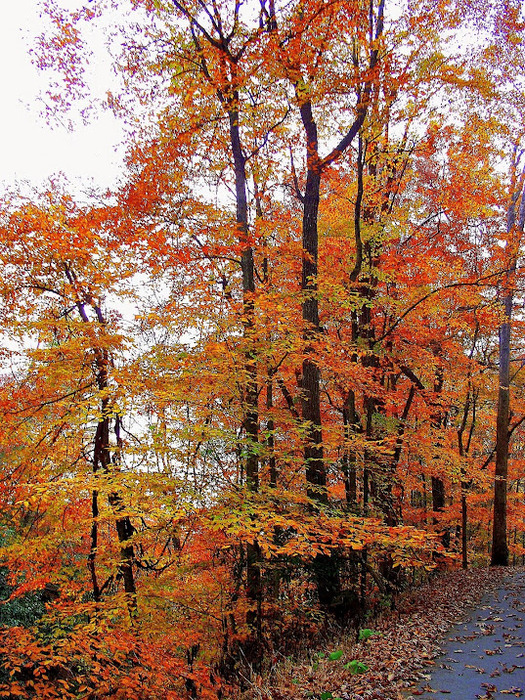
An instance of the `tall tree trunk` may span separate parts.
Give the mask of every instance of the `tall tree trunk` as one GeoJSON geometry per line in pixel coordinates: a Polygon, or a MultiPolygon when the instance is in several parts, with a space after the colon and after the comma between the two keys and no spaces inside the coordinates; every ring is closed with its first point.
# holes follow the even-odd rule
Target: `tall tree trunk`
{"type": "MultiPolygon", "coordinates": [[[[236,218],[239,240],[242,246],[241,259],[243,299],[243,324],[245,345],[244,358],[244,367],[246,378],[244,385],[244,430],[247,441],[246,472],[246,484],[250,491],[257,492],[259,487],[259,467],[258,450],[259,430],[257,366],[257,359],[253,347],[255,339],[254,318],[254,303],[255,283],[253,251],[248,238],[249,227],[248,216],[246,161],[242,148],[239,123],[239,113],[236,107],[239,103],[239,94],[235,90],[228,100],[228,113],[230,129],[230,141],[234,165],[236,201],[236,218]]],[[[260,566],[260,547],[257,541],[247,543],[247,579],[246,594],[251,606],[247,616],[247,622],[252,631],[252,637],[247,648],[248,659],[257,669],[260,665],[262,652],[261,641],[262,630],[261,626],[262,584],[260,566]]]]}
{"type": "MultiPolygon", "coordinates": [[[[461,490],[461,540],[462,562],[462,568],[466,570],[468,567],[468,541],[467,537],[468,515],[467,493],[468,485],[465,480],[465,470],[461,466],[461,480],[460,484],[461,490]]],[[[462,458],[468,454],[470,447],[470,443],[475,422],[475,408],[476,396],[472,395],[472,407],[473,415],[471,427],[468,440],[465,446],[463,437],[471,404],[471,398],[470,375],[469,377],[469,389],[464,408],[462,421],[457,431],[459,456],[462,458]]]]}
{"type": "MultiPolygon", "coordinates": [[[[257,375],[258,361],[254,350],[255,340],[254,304],[255,282],[253,249],[249,237],[248,192],[246,169],[246,159],[242,145],[239,107],[241,103],[239,89],[242,80],[239,76],[238,64],[246,47],[234,54],[229,47],[234,32],[227,37],[223,31],[223,25],[215,6],[215,16],[220,18],[214,24],[214,31],[210,34],[199,21],[197,11],[194,15],[183,3],[173,0],[173,3],[190,22],[193,42],[196,50],[196,63],[200,68],[203,77],[214,89],[217,97],[228,119],[229,137],[234,172],[237,234],[241,249],[241,255],[244,353],[243,364],[244,375],[242,404],[246,457],[243,465],[248,491],[257,492],[259,488],[259,466],[258,447],[259,435],[258,386],[257,375]],[[219,83],[210,69],[200,42],[205,41],[214,51],[221,68],[219,83]]],[[[250,638],[245,645],[244,654],[255,669],[259,668],[262,657],[261,632],[261,614],[262,592],[259,543],[255,541],[246,545],[246,595],[250,604],[246,620],[251,631],[250,638]]],[[[271,16],[266,18],[269,29],[273,29],[274,23],[271,16]]]]}
{"type": "MultiPolygon", "coordinates": [[[[320,158],[317,126],[313,113],[308,84],[301,72],[296,57],[288,56],[285,71],[294,87],[306,141],[307,168],[305,191],[302,197],[303,207],[302,234],[302,316],[304,324],[305,356],[302,366],[301,392],[302,400],[302,417],[305,429],[304,462],[309,495],[313,502],[322,506],[328,502],[327,485],[327,472],[324,458],[320,398],[321,371],[315,356],[315,339],[321,334],[317,288],[318,260],[318,215],[322,177],[327,168],[344,154],[359,133],[366,117],[372,89],[372,82],[368,80],[358,92],[357,114],[353,124],[333,150],[324,158],[320,158]]],[[[340,589],[339,571],[334,558],[327,555],[317,555],[314,566],[320,604],[331,607],[340,589]]],[[[370,12],[370,34],[377,42],[370,48],[369,68],[372,75],[378,59],[377,41],[383,31],[384,0],[379,0],[375,30],[373,26],[373,11],[370,12]]]]}
{"type": "MultiPolygon", "coordinates": [[[[97,389],[101,392],[100,411],[101,417],[96,426],[93,450],[93,472],[95,476],[101,471],[107,475],[112,469],[112,447],[110,437],[110,421],[112,414],[115,418],[116,463],[120,449],[119,419],[112,406],[107,394],[110,389],[108,371],[110,359],[107,349],[94,347],[97,389]]],[[[136,587],[133,566],[135,558],[133,545],[129,542],[135,531],[128,516],[118,516],[123,509],[121,496],[115,491],[108,494],[108,500],[116,516],[115,524],[120,547],[120,558],[117,570],[123,581],[125,591],[128,595],[128,603],[130,614],[133,618],[137,612],[136,587]]],[[[89,292],[83,293],[78,284],[75,272],[68,263],[64,263],[64,270],[67,280],[78,293],[76,307],[83,324],[92,324],[85,307],[90,308],[99,326],[106,326],[106,320],[101,306],[94,300],[89,292]]],[[[98,541],[98,524],[96,520],[98,513],[98,493],[96,489],[92,491],[92,514],[91,545],[88,557],[88,567],[90,572],[95,600],[100,600],[101,591],[96,576],[96,549],[98,541]]]]}
{"type": "Polygon", "coordinates": [[[503,301],[505,320],[501,325],[499,331],[499,381],[497,415],[496,455],[492,543],[491,566],[508,566],[507,523],[507,483],[509,439],[510,403],[510,346],[512,303],[512,293],[507,293],[503,301]]]}
{"type": "MultiPolygon", "coordinates": [[[[469,454],[473,434],[476,424],[476,413],[478,394],[473,385],[471,371],[469,368],[468,377],[468,390],[463,412],[462,420],[457,431],[459,456],[463,458],[469,454]],[[468,417],[470,410],[472,414],[471,422],[466,443],[464,441],[464,434],[466,429],[468,417]]],[[[468,540],[467,536],[468,518],[468,511],[467,494],[469,489],[469,485],[465,479],[465,470],[463,466],[461,468],[461,536],[462,568],[466,570],[468,567],[468,540]]],[[[479,331],[479,323],[476,323],[473,341],[472,348],[469,354],[469,360],[472,361],[476,347],[479,331]]]]}
{"type": "MultiPolygon", "coordinates": [[[[440,476],[432,475],[431,480],[432,508],[434,514],[433,519],[433,523],[435,527],[441,527],[440,515],[445,511],[445,498],[446,494],[444,481],[440,476]]],[[[436,397],[435,410],[431,417],[431,426],[437,430],[441,430],[444,426],[446,421],[446,414],[444,415],[442,408],[439,404],[439,401],[436,397]]],[[[443,369],[439,364],[435,372],[433,392],[437,397],[442,393],[444,380],[443,369]]],[[[450,532],[445,528],[442,532],[441,539],[443,546],[447,549],[450,545],[450,532]]],[[[442,352],[441,343],[436,343],[432,349],[435,357],[438,362],[442,352]]],[[[436,448],[442,441],[438,438],[436,448]]]]}
{"type": "Polygon", "coordinates": [[[523,187],[524,174],[522,174],[517,183],[516,173],[519,157],[515,148],[512,176],[511,198],[507,216],[507,231],[508,269],[505,275],[502,299],[504,319],[499,329],[499,381],[497,415],[496,452],[491,566],[508,566],[509,558],[507,539],[507,484],[510,432],[510,369],[511,331],[513,300],[513,291],[520,241],[525,225],[525,195],[523,187]],[[516,220],[516,207],[518,207],[518,216],[516,220]]]}
{"type": "MultiPolygon", "coordinates": [[[[303,296],[302,313],[305,328],[306,354],[302,367],[301,396],[302,419],[305,425],[305,437],[304,456],[308,494],[312,501],[321,505],[328,504],[326,464],[324,458],[320,401],[320,369],[315,359],[315,353],[312,343],[320,332],[318,299],[317,293],[318,255],[318,233],[317,226],[321,176],[316,159],[312,158],[313,150],[317,148],[317,130],[308,104],[307,116],[309,127],[309,167],[304,198],[303,228],[302,289],[303,296]]],[[[313,564],[313,568],[320,604],[324,607],[331,607],[340,593],[340,578],[338,562],[331,554],[317,554],[313,564]]]]}
{"type": "MultiPolygon", "coordinates": [[[[127,593],[131,612],[136,613],[136,585],[133,567],[135,557],[133,544],[130,542],[136,530],[132,524],[131,519],[127,516],[121,517],[124,506],[121,495],[117,492],[111,492],[108,499],[117,517],[116,522],[117,533],[120,545],[121,557],[119,568],[123,581],[125,593],[127,593]]],[[[114,431],[116,446],[113,450],[113,457],[111,461],[113,469],[118,469],[120,465],[122,442],[120,434],[120,417],[118,414],[114,416],[114,431]]]]}
{"type": "MultiPolygon", "coordinates": [[[[136,586],[133,566],[135,558],[134,553],[134,548],[130,541],[135,531],[129,516],[122,516],[123,504],[121,495],[117,491],[113,491],[108,494],[108,501],[112,508],[115,518],[115,525],[120,548],[120,557],[118,565],[118,572],[122,580],[125,592],[128,596],[128,604],[131,616],[135,616],[137,604],[136,597],[136,586]]],[[[110,421],[113,411],[108,398],[104,397],[101,401],[101,418],[98,423],[95,435],[94,450],[94,473],[102,472],[108,474],[118,466],[118,453],[120,449],[119,418],[115,415],[115,426],[116,448],[112,447],[110,437],[110,421]],[[116,449],[116,458],[112,460],[112,452],[116,449]]],[[[107,363],[108,359],[104,351],[100,351],[97,360],[98,367],[97,382],[99,390],[107,392],[108,388],[107,363]]]]}
{"type": "Polygon", "coordinates": [[[308,172],[304,202],[303,229],[302,291],[303,295],[302,314],[305,325],[306,356],[303,361],[301,386],[302,394],[302,417],[306,427],[306,440],[304,451],[307,481],[310,487],[310,496],[320,503],[327,503],[326,482],[326,467],[324,461],[322,438],[320,399],[320,369],[314,358],[314,351],[311,343],[320,332],[318,299],[317,294],[318,252],[318,238],[317,225],[321,175],[313,166],[308,172]]]}

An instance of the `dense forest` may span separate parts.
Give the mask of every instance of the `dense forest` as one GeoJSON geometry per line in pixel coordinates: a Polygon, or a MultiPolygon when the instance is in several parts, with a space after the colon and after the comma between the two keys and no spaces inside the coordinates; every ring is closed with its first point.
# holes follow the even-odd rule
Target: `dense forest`
{"type": "Polygon", "coordinates": [[[298,638],[311,639],[327,624],[353,625],[438,569],[522,563],[525,553],[523,447],[525,435],[522,245],[525,222],[525,22],[518,0],[132,0],[93,0],[71,14],[50,0],[33,59],[49,77],[49,119],[108,108],[126,125],[126,163],[119,186],[108,192],[72,188],[60,176],[39,192],[13,189],[3,197],[0,223],[1,409],[0,608],[0,696],[10,698],[231,699],[280,654],[294,653],[298,638]],[[102,105],[90,99],[87,69],[94,36],[103,36],[116,73],[102,105]]]}

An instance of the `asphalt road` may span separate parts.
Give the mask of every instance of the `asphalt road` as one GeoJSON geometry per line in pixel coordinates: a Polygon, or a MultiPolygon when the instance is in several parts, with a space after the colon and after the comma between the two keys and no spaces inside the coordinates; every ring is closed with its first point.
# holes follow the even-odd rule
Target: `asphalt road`
{"type": "Polygon", "coordinates": [[[416,692],[412,691],[413,700],[437,700],[441,698],[460,700],[525,697],[525,571],[509,575],[499,593],[484,598],[479,608],[473,611],[468,619],[451,630],[442,646],[443,654],[436,659],[436,665],[430,673],[430,677],[416,692]]]}

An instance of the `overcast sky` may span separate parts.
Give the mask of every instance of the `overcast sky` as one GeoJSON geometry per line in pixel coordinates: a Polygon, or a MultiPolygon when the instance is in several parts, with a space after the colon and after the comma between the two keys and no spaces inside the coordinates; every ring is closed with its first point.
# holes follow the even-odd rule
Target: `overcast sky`
{"type": "MultiPolygon", "coordinates": [[[[112,115],[104,114],[94,123],[86,127],[79,127],[71,134],[63,127],[49,127],[39,115],[38,95],[46,88],[46,78],[32,64],[28,53],[33,38],[42,29],[42,21],[39,17],[39,0],[18,0],[9,3],[4,0],[0,14],[0,92],[1,98],[0,121],[0,179],[9,189],[17,179],[28,179],[36,184],[59,172],[65,173],[69,178],[87,180],[91,177],[100,186],[110,186],[118,176],[120,159],[114,147],[120,141],[121,133],[112,115]]],[[[60,0],[61,5],[72,8],[78,6],[78,0],[60,0]]]]}

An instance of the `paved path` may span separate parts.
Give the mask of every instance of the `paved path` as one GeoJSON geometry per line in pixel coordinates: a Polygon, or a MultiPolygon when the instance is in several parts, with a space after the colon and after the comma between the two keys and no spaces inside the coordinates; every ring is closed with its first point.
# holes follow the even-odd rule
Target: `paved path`
{"type": "Polygon", "coordinates": [[[525,697],[525,571],[508,576],[499,592],[484,598],[479,608],[471,613],[468,619],[451,630],[443,645],[443,654],[436,659],[436,664],[426,684],[413,694],[414,700],[449,698],[455,700],[474,700],[479,699],[525,697]]]}

